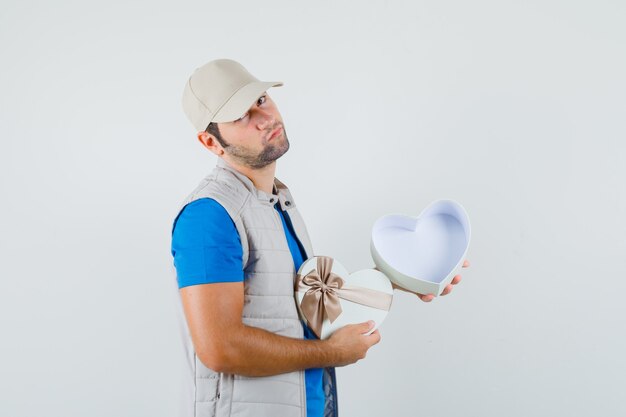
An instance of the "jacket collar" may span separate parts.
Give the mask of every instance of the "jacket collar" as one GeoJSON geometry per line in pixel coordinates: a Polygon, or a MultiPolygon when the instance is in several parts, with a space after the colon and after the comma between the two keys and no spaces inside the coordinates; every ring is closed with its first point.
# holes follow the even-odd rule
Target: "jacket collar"
{"type": "Polygon", "coordinates": [[[280,208],[284,211],[295,207],[295,203],[287,186],[276,178],[274,178],[273,193],[269,194],[256,188],[253,183],[249,178],[232,167],[222,158],[218,157],[216,166],[229,172],[235,176],[246,188],[250,193],[258,199],[261,203],[272,206],[278,201],[280,204],[280,208]]]}

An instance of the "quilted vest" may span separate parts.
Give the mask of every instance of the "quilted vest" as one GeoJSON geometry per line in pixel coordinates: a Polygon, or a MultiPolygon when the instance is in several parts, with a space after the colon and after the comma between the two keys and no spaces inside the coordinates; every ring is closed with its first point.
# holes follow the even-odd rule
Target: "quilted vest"
{"type": "MultiPolygon", "coordinates": [[[[184,201],[178,213],[189,203],[201,198],[213,198],[224,207],[232,219],[238,231],[243,250],[244,280],[244,302],[242,321],[245,325],[257,327],[283,336],[304,339],[304,333],[295,302],[294,291],[295,269],[280,216],[273,205],[278,202],[292,224],[294,232],[306,251],[305,259],[313,256],[313,251],[307,230],[288,188],[279,179],[274,179],[274,194],[269,194],[256,188],[251,180],[218,158],[217,166],[184,201]]],[[[180,417],[306,417],[305,370],[263,377],[252,377],[217,372],[205,366],[196,355],[184,313],[180,296],[177,296],[177,310],[186,360],[182,380],[180,417]]],[[[324,417],[338,417],[338,412],[335,367],[326,367],[323,373],[323,382],[326,399],[324,417]]]]}

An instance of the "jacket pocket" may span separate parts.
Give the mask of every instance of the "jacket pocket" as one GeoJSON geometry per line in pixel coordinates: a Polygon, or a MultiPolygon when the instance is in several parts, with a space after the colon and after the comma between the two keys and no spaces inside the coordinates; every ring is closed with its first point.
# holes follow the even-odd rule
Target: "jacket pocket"
{"type": "Polygon", "coordinates": [[[220,379],[219,374],[206,376],[196,377],[196,399],[195,406],[196,412],[195,417],[214,417],[216,414],[216,406],[220,396],[219,385],[220,387],[220,379]]]}
{"type": "MultiPolygon", "coordinates": [[[[233,404],[237,403],[250,405],[255,404],[259,407],[266,408],[270,405],[276,406],[297,411],[305,406],[303,397],[304,387],[297,371],[292,373],[261,377],[245,377],[235,374],[232,400],[233,404]]],[[[277,414],[282,416],[287,414],[277,414]]]]}

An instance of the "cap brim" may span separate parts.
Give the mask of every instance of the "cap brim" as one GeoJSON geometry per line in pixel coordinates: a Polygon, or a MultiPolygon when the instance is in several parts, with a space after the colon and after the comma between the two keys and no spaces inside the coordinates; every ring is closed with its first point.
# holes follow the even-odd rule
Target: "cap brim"
{"type": "Polygon", "coordinates": [[[215,114],[211,121],[212,122],[221,123],[230,122],[238,119],[245,114],[254,103],[265,91],[271,87],[283,86],[283,83],[278,81],[270,82],[263,82],[259,81],[248,84],[238,90],[215,114]]]}

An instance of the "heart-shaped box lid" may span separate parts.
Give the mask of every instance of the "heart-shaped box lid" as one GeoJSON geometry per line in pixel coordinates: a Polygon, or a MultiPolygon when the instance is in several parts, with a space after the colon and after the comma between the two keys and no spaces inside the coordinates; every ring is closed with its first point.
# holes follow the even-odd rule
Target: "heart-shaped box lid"
{"type": "Polygon", "coordinates": [[[375,331],[384,320],[391,306],[391,301],[393,297],[393,289],[390,281],[384,273],[373,269],[360,270],[350,274],[340,262],[328,257],[315,256],[305,261],[298,270],[298,277],[295,290],[296,304],[301,318],[317,335],[321,339],[327,339],[337,330],[349,324],[361,323],[372,319],[376,325],[366,333],[368,335],[375,331]],[[320,299],[316,304],[321,308],[327,303],[333,303],[328,298],[330,290],[336,296],[341,308],[341,313],[333,321],[324,311],[319,311],[321,320],[321,329],[316,329],[315,323],[310,323],[304,310],[303,302],[306,294],[312,287],[308,285],[300,286],[300,279],[313,272],[321,280],[331,285],[333,289],[326,288],[326,285],[314,284],[319,290],[320,299]],[[327,276],[319,273],[320,258],[332,259],[332,267],[327,273],[332,272],[344,282],[337,287],[327,280],[327,276]],[[322,293],[327,293],[322,297],[322,293]]]}
{"type": "Polygon", "coordinates": [[[423,294],[431,293],[438,296],[459,272],[468,250],[471,232],[469,218],[464,208],[458,203],[452,200],[437,200],[425,208],[417,218],[398,214],[386,215],[378,219],[373,226],[370,247],[372,257],[378,269],[387,275],[390,280],[403,288],[423,294]]]}

